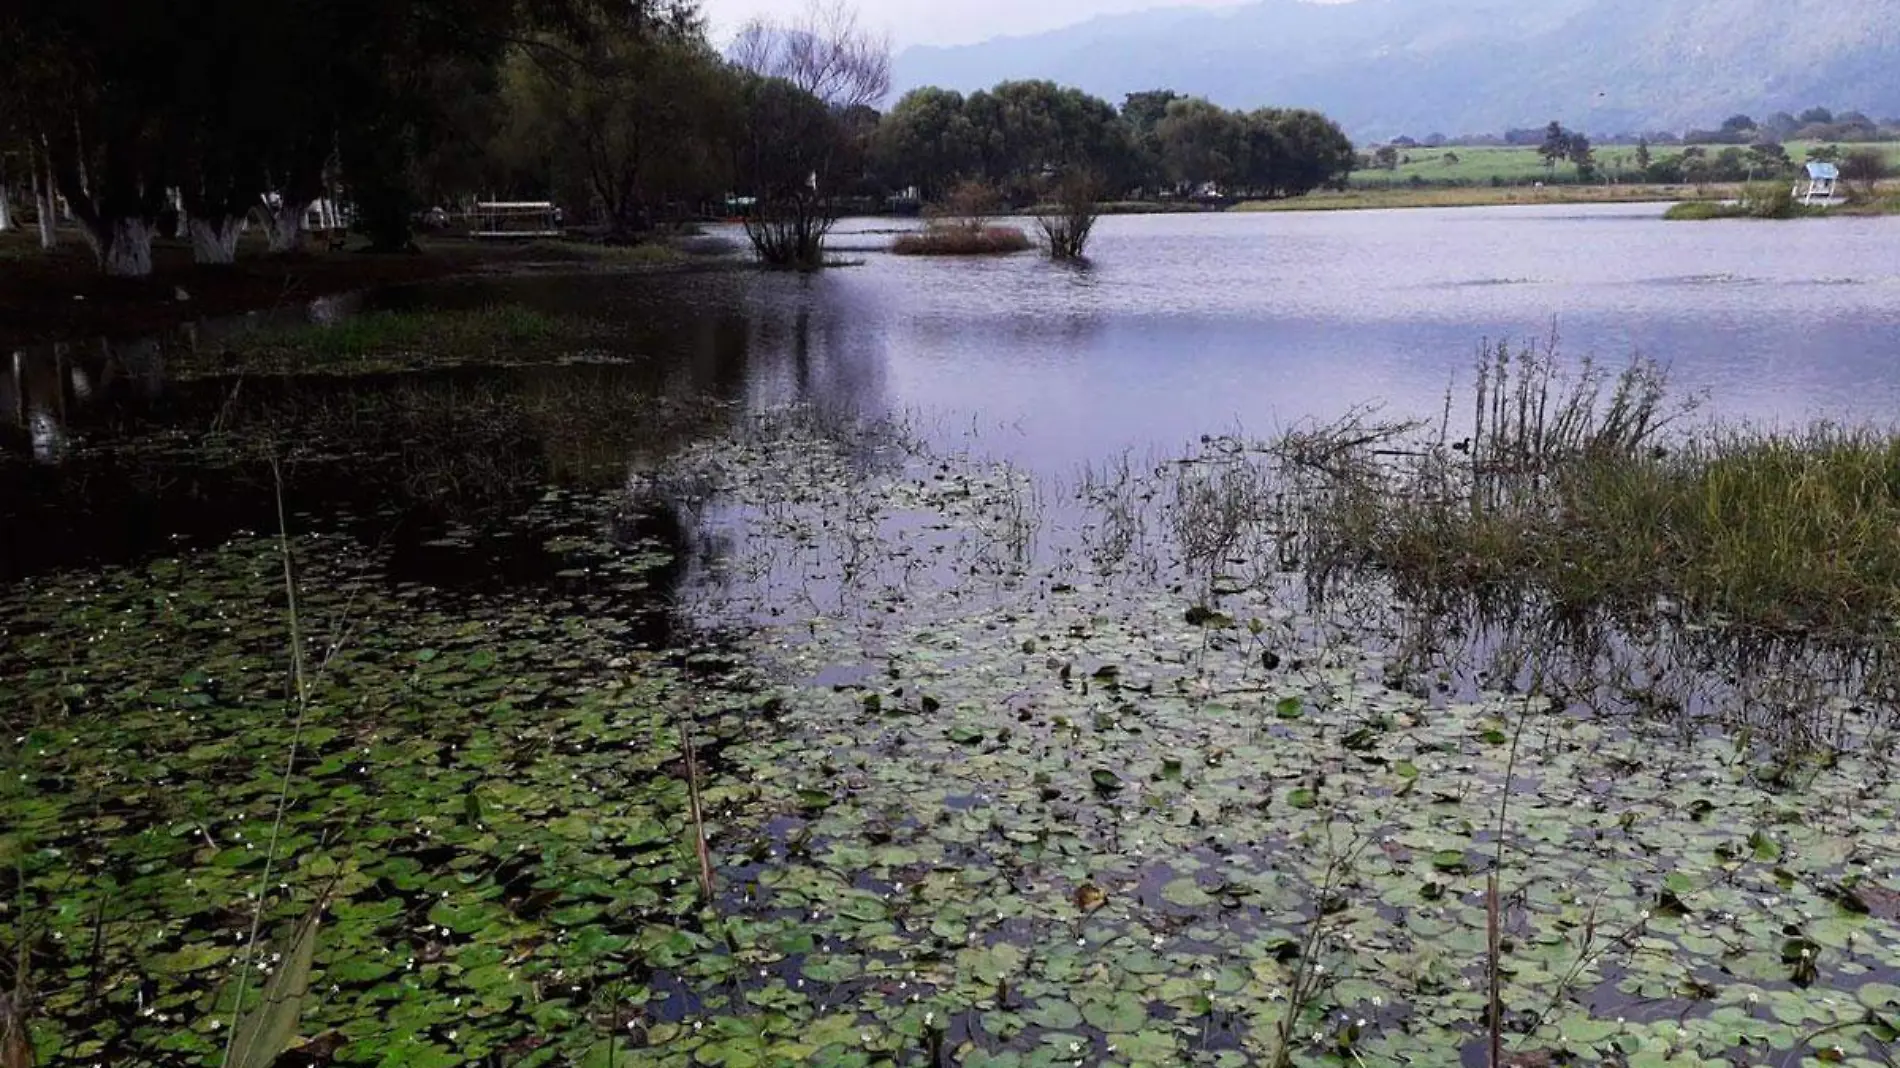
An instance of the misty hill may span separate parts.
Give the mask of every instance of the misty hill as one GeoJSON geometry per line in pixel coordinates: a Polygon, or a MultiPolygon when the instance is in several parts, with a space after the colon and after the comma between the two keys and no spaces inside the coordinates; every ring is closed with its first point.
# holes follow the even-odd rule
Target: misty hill
{"type": "Polygon", "coordinates": [[[1885,117],[1900,114],[1900,0],[1359,0],[1349,3],[1266,0],[1229,10],[1166,9],[1102,18],[1048,33],[945,48],[911,48],[897,57],[898,88],[937,85],[969,91],[1010,78],[1041,77],[1076,86],[1116,102],[1127,92],[1164,87],[1210,98],[1228,107],[1305,106],[1325,110],[1359,139],[1428,134],[1490,133],[1557,120],[1594,133],[1713,126],[1736,111],[1758,115],[1819,105],[1885,117]]]}

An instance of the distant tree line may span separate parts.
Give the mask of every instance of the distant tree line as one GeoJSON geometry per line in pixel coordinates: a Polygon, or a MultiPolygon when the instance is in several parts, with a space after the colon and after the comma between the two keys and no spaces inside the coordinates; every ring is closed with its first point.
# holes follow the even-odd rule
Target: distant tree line
{"type": "Polygon", "coordinates": [[[991,184],[1008,200],[1020,203],[1034,198],[1048,174],[1077,168],[1095,172],[1108,189],[1147,194],[1288,197],[1343,183],[1356,162],[1352,144],[1337,124],[1316,112],[1294,109],[1226,110],[1204,100],[1161,89],[1128,95],[1119,109],[1099,98],[1045,81],[1014,81],[968,95],[936,88],[914,90],[898,102],[879,127],[873,158],[879,177],[892,185],[915,188],[927,200],[963,181],[974,178],[991,184]]]}
{"type": "MultiPolygon", "coordinates": [[[[1759,121],[1743,113],[1730,116],[1715,128],[1692,128],[1680,131],[1663,130],[1604,132],[1593,137],[1599,145],[1621,145],[1730,144],[1744,146],[1765,141],[1814,141],[1844,143],[1889,142],[1900,141],[1900,116],[1877,120],[1857,110],[1836,112],[1824,107],[1813,107],[1796,114],[1780,110],[1759,121]]],[[[1507,146],[1540,147],[1546,142],[1547,127],[1520,127],[1497,134],[1465,134],[1451,137],[1437,131],[1421,138],[1398,136],[1385,143],[1399,150],[1453,146],[1507,146]]]]}

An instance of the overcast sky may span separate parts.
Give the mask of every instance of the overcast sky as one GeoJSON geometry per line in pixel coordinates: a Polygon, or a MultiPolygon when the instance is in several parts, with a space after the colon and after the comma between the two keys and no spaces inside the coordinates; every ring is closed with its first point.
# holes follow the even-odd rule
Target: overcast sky
{"type": "MultiPolygon", "coordinates": [[[[1222,7],[1245,3],[1251,0],[857,0],[858,9],[865,24],[890,31],[898,49],[913,44],[951,44],[973,42],[1005,34],[1031,33],[1067,25],[1098,15],[1169,6],[1222,7]]],[[[756,16],[787,18],[805,9],[807,0],[702,0],[702,7],[710,19],[715,40],[722,45],[739,25],[756,16]]]]}

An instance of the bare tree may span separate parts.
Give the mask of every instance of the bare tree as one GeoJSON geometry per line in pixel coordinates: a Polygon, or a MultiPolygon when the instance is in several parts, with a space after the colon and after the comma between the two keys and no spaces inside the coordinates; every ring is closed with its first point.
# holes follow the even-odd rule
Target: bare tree
{"type": "Polygon", "coordinates": [[[1039,208],[1036,217],[1051,258],[1060,261],[1075,261],[1084,259],[1084,251],[1099,215],[1103,184],[1098,175],[1082,170],[1074,170],[1060,177],[1053,185],[1051,202],[1039,208]]]}
{"type": "Polygon", "coordinates": [[[876,105],[889,93],[891,82],[891,42],[889,36],[863,27],[856,9],[843,0],[811,0],[802,15],[784,23],[759,17],[742,27],[728,54],[734,63],[761,75],[785,80],[839,110],[876,105]]]}

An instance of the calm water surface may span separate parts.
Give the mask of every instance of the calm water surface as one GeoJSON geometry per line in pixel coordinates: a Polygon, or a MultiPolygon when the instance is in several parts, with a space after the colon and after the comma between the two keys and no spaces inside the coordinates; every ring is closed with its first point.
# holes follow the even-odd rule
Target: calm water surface
{"type": "Polygon", "coordinates": [[[1044,471],[1064,472],[1122,450],[1172,449],[1207,432],[1240,428],[1262,432],[1374,402],[1396,413],[1435,415],[1454,376],[1465,381],[1484,340],[1545,341],[1555,334],[1566,352],[1619,365],[1637,353],[1669,364],[1679,386],[1707,394],[1712,413],[1783,423],[1817,417],[1885,422],[1900,412],[1900,218],[1781,222],[1664,223],[1660,206],[1621,205],[1206,216],[1117,217],[1103,220],[1088,269],[1060,268],[1030,255],[984,261],[889,257],[879,221],[846,221],[833,242],[864,265],[817,276],[703,275],[664,279],[540,279],[464,287],[464,298],[510,290],[519,300],[598,309],[637,324],[632,344],[682,368],[704,363],[707,346],[743,346],[745,390],[762,404],[800,397],[864,414],[904,413],[947,438],[974,431],[991,450],[1044,471]]]}
{"type": "MultiPolygon", "coordinates": [[[[1105,218],[1085,269],[1057,266],[1031,255],[982,260],[907,259],[886,255],[888,220],[846,220],[833,245],[863,265],[807,277],[748,272],[483,278],[367,295],[360,305],[464,304],[506,299],[607,317],[621,325],[620,349],[639,360],[656,391],[740,398],[763,407],[798,399],[857,416],[904,415],[935,438],[1060,474],[1126,451],[1173,450],[1205,433],[1239,429],[1261,433],[1375,402],[1394,414],[1437,415],[1453,378],[1468,381],[1478,348],[1488,339],[1538,343],[1557,335],[1565,352],[1619,365],[1637,353],[1667,363],[1680,387],[1706,393],[1712,413],[1786,423],[1817,417],[1886,423],[1900,412],[1900,218],[1665,224],[1661,206],[1623,205],[1105,218]]],[[[77,422],[105,378],[143,398],[163,394],[162,354],[150,345],[122,348],[117,371],[97,367],[56,417],[77,422]]],[[[15,417],[10,442],[47,434],[51,414],[31,418],[33,353],[0,380],[0,409],[15,417]]],[[[106,359],[95,345],[79,361],[106,359]]]]}

